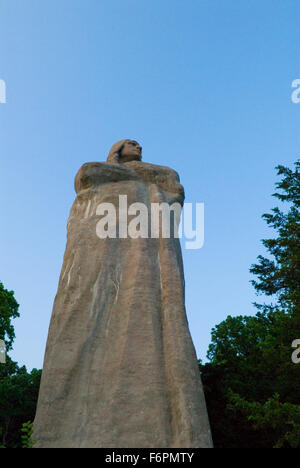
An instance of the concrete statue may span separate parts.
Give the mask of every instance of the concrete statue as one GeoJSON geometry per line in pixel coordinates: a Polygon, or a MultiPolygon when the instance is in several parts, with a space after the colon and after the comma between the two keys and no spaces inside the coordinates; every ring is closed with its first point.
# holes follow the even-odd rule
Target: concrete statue
{"type": "Polygon", "coordinates": [[[120,234],[119,217],[115,220],[117,235],[100,238],[96,228],[100,218],[101,207],[112,204],[120,215],[119,196],[126,196],[128,206],[137,203],[150,209],[152,203],[183,204],[184,192],[177,173],[170,168],[142,162],[140,145],[132,140],[122,140],[112,147],[106,162],[85,163],[75,177],[76,198],[71,210],[68,223],[67,244],[49,330],[33,437],[37,442],[36,447],[47,448],[153,448],[210,448],[212,443],[204,396],[195,352],[189,331],[185,308],[183,265],[179,240],[175,235],[153,237],[144,235],[132,237],[120,234]]]}

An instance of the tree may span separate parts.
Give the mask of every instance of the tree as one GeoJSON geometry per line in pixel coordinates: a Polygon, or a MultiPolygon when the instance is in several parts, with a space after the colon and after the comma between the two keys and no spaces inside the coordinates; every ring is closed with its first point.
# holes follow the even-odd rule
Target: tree
{"type": "MultiPolygon", "coordinates": [[[[252,281],[257,292],[266,294],[268,296],[276,296],[277,300],[277,306],[288,313],[292,313],[294,318],[300,314],[300,160],[295,163],[295,171],[282,166],[277,166],[278,174],[284,177],[276,186],[279,191],[272,195],[277,198],[282,202],[286,202],[290,203],[289,209],[285,212],[277,207],[273,209],[271,214],[264,214],[263,217],[266,221],[268,225],[278,232],[278,236],[274,239],[266,239],[262,241],[268,252],[274,258],[270,259],[260,256],[258,258],[259,262],[251,267],[250,271],[259,278],[252,281]]],[[[259,309],[272,310],[273,306],[269,306],[265,305],[257,305],[259,309]]]]}
{"type": "Polygon", "coordinates": [[[299,419],[300,407],[300,395],[296,383],[299,382],[300,367],[292,363],[291,358],[293,340],[300,337],[300,175],[300,162],[296,161],[295,170],[281,166],[277,167],[278,175],[283,178],[276,184],[277,192],[273,195],[282,202],[290,204],[285,211],[277,207],[273,209],[271,214],[262,215],[268,224],[277,234],[276,238],[262,240],[271,258],[259,256],[257,264],[253,265],[250,270],[258,278],[252,282],[257,292],[275,298],[272,304],[255,304],[258,310],[254,317],[245,316],[229,317],[212,330],[212,341],[208,351],[209,364],[200,367],[207,396],[208,408],[216,447],[300,447],[300,423],[299,419]]]}
{"type": "Polygon", "coordinates": [[[11,350],[12,346],[15,336],[14,328],[12,324],[12,319],[19,317],[19,313],[18,311],[19,305],[14,297],[14,292],[6,290],[0,281],[0,339],[5,341],[7,351],[11,350]]]}
{"type": "Polygon", "coordinates": [[[35,414],[41,375],[41,370],[33,369],[29,374],[24,366],[20,368],[18,367],[13,374],[0,379],[0,426],[2,429],[2,445],[9,448],[16,448],[21,447],[21,430],[24,423],[29,421],[33,421],[35,414]]]}
{"type": "MultiPolygon", "coordinates": [[[[0,446],[13,448],[22,446],[21,431],[23,424],[34,419],[41,375],[41,370],[33,369],[29,374],[25,366],[21,367],[7,355],[6,364],[0,364],[0,446]]],[[[13,291],[6,290],[0,281],[0,338],[5,340],[7,351],[11,350],[15,335],[14,328],[12,322],[13,319],[19,317],[18,310],[19,306],[14,296],[13,291]]]]}

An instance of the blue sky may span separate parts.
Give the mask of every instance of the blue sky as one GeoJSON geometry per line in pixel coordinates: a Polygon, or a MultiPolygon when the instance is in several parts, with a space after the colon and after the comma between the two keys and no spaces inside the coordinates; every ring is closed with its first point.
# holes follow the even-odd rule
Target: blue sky
{"type": "Polygon", "coordinates": [[[292,165],[299,156],[299,128],[300,106],[291,102],[292,80],[300,78],[299,37],[300,1],[294,0],[58,0],[0,0],[0,79],[6,80],[7,104],[0,104],[0,159],[1,181],[0,279],[8,289],[13,289],[20,306],[20,318],[15,321],[16,339],[12,357],[29,368],[42,366],[46,338],[66,241],[66,222],[75,195],[73,185],[75,174],[84,161],[104,161],[112,144],[122,138],[135,138],[143,147],[144,161],[170,166],[179,172],[186,192],[186,202],[205,202],[205,246],[200,250],[184,250],[188,321],[198,356],[205,359],[212,327],[230,315],[254,314],[252,302],[257,299],[250,283],[249,267],[263,250],[259,240],[271,234],[260,217],[276,203],[272,196],[276,175],[274,168],[277,164],[292,165]]]}

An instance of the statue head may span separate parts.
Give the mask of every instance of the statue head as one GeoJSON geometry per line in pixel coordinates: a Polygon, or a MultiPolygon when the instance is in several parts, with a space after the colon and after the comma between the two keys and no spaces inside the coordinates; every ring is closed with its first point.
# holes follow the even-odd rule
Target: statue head
{"type": "Polygon", "coordinates": [[[142,156],[142,147],[135,140],[125,139],[114,144],[111,149],[108,156],[107,161],[109,163],[114,164],[126,162],[136,160],[141,162],[142,156]]]}

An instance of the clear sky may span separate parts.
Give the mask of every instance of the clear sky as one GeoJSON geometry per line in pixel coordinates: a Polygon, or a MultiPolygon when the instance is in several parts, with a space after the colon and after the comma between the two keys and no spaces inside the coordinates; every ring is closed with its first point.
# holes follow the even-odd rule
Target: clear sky
{"type": "Polygon", "coordinates": [[[186,192],[186,202],[205,202],[205,246],[200,250],[184,250],[188,321],[198,356],[205,358],[212,328],[229,315],[254,314],[252,302],[257,299],[250,283],[249,267],[263,251],[259,240],[270,234],[260,216],[277,203],[272,197],[276,175],[274,168],[277,164],[291,165],[300,155],[299,125],[300,106],[291,102],[291,82],[300,76],[300,0],[0,0],[0,79],[6,80],[7,104],[0,104],[0,159],[1,181],[0,279],[6,288],[14,290],[19,303],[21,317],[15,321],[16,340],[12,357],[29,368],[42,366],[48,328],[66,241],[66,222],[74,198],[73,179],[82,162],[105,160],[112,143],[123,138],[136,139],[143,147],[143,157],[145,161],[172,167],[179,172],[186,192]]]}

